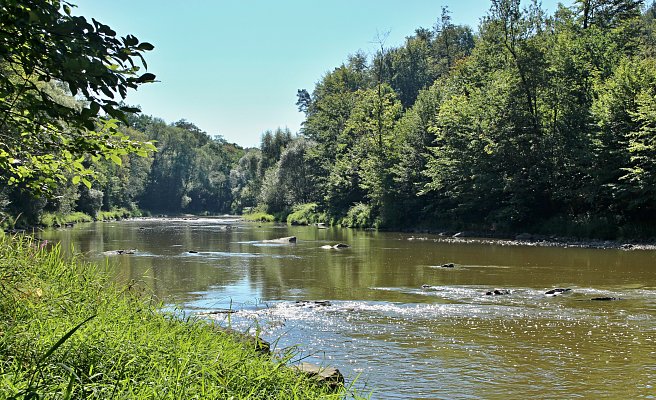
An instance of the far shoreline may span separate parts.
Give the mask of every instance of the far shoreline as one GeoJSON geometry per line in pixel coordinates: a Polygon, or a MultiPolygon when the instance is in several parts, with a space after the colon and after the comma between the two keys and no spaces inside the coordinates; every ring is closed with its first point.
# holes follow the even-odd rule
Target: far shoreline
{"type": "MultiPolygon", "coordinates": [[[[652,240],[628,239],[612,239],[607,240],[588,238],[579,238],[554,235],[547,235],[523,233],[505,233],[478,231],[460,231],[411,227],[398,228],[350,228],[333,225],[338,228],[375,231],[411,235],[403,240],[429,241],[440,243],[467,244],[466,243],[511,246],[573,248],[630,251],[634,250],[651,251],[656,251],[656,242],[652,240]]],[[[230,219],[259,224],[290,224],[283,222],[273,222],[253,221],[246,219],[241,215],[222,214],[217,215],[179,214],[154,214],[150,216],[139,216],[124,218],[97,220],[91,222],[109,222],[133,220],[173,220],[194,221],[202,218],[213,219],[230,219]]],[[[27,233],[35,235],[45,229],[67,229],[76,225],[77,223],[70,223],[59,227],[49,227],[37,226],[20,229],[8,229],[3,231],[7,234],[27,233]]],[[[295,224],[301,226],[312,226],[317,224],[295,224]]],[[[81,223],[91,223],[86,221],[81,223]]]]}

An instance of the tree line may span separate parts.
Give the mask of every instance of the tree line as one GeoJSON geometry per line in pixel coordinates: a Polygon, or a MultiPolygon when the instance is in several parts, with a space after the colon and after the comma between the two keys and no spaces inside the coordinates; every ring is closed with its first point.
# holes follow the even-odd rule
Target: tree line
{"type": "MultiPolygon", "coordinates": [[[[294,139],[281,152],[272,152],[262,143],[264,165],[271,165],[270,156],[280,154],[279,160],[255,180],[259,203],[264,209],[275,212],[290,210],[297,204],[312,202],[328,216],[349,226],[403,227],[420,225],[505,231],[528,229],[606,237],[652,235],[656,218],[656,37],[654,33],[656,5],[637,0],[577,0],[548,16],[536,0],[523,7],[518,0],[493,0],[477,31],[453,23],[446,8],[432,29],[420,28],[399,47],[386,49],[383,42],[373,58],[359,53],[321,78],[312,91],[299,90],[297,104],[306,117],[299,137],[294,139]]],[[[245,159],[242,168],[251,165],[245,159]]]]}

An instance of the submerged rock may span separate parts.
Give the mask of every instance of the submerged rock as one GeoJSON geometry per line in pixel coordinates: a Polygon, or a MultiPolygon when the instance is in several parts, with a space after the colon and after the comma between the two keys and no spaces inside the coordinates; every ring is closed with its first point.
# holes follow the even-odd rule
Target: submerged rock
{"type": "Polygon", "coordinates": [[[297,238],[294,236],[290,236],[292,237],[285,237],[276,239],[266,240],[262,241],[265,243],[270,243],[289,244],[293,244],[297,242],[297,238]]]}
{"type": "Polygon", "coordinates": [[[309,377],[314,379],[321,384],[325,384],[333,390],[340,388],[344,383],[344,377],[339,370],[333,367],[323,367],[309,363],[303,362],[295,367],[299,372],[309,377]]]}
{"type": "Polygon", "coordinates": [[[349,248],[350,246],[346,244],[340,243],[333,245],[324,245],[320,247],[323,249],[342,249],[349,248]]]}
{"type": "Polygon", "coordinates": [[[120,250],[116,250],[108,251],[104,252],[105,255],[130,255],[135,254],[137,250],[135,249],[118,249],[120,250]]]}
{"type": "Polygon", "coordinates": [[[237,310],[233,309],[217,309],[215,310],[200,312],[196,313],[196,315],[203,316],[213,315],[224,314],[230,314],[237,313],[237,310]]]}
{"type": "Polygon", "coordinates": [[[453,263],[445,263],[447,264],[443,264],[439,267],[444,268],[454,268],[455,266],[455,264],[453,263]]]}
{"type": "Polygon", "coordinates": [[[495,290],[488,291],[484,294],[490,296],[506,295],[510,295],[511,293],[511,291],[507,289],[493,289],[495,290]]]}
{"type": "Polygon", "coordinates": [[[611,297],[597,297],[590,299],[593,301],[615,301],[622,300],[621,298],[611,297]]]}
{"type": "Polygon", "coordinates": [[[188,253],[192,254],[196,254],[199,252],[194,250],[189,250],[188,253]]]}
{"type": "Polygon", "coordinates": [[[554,288],[556,289],[547,290],[549,291],[545,292],[545,295],[552,295],[554,296],[568,292],[569,292],[573,289],[569,288],[554,288]]]}
{"type": "Polygon", "coordinates": [[[312,308],[317,307],[324,307],[331,306],[332,304],[329,300],[311,301],[303,300],[299,300],[295,302],[296,306],[303,307],[308,307],[312,308]]]}

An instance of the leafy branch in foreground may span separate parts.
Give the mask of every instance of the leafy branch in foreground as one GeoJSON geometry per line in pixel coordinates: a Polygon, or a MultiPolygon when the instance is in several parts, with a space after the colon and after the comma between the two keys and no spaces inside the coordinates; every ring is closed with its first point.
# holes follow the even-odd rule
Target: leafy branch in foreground
{"type": "Polygon", "coordinates": [[[0,182],[7,184],[26,183],[32,190],[48,191],[58,183],[63,183],[71,173],[86,184],[92,170],[83,163],[86,156],[104,157],[120,164],[120,156],[130,153],[144,153],[154,150],[152,144],[133,141],[116,131],[116,121],[126,121],[126,113],[133,113],[139,109],[124,106],[120,101],[126,98],[128,91],[155,79],[153,73],[140,73],[141,67],[147,67],[142,53],[152,50],[154,46],[131,35],[120,37],[110,27],[92,19],[71,15],[71,3],[55,0],[1,0],[0,8],[0,182]]]}

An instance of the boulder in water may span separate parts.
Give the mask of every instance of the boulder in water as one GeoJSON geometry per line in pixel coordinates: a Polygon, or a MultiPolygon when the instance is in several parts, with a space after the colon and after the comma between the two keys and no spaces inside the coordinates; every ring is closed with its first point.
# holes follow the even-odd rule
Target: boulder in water
{"type": "Polygon", "coordinates": [[[507,289],[496,289],[485,292],[485,295],[492,296],[506,295],[510,295],[511,293],[511,291],[507,289]]]}
{"type": "Polygon", "coordinates": [[[295,236],[291,236],[289,237],[285,237],[276,239],[266,240],[262,241],[265,243],[269,243],[288,244],[294,244],[297,242],[297,238],[295,236]]]}
{"type": "Polygon", "coordinates": [[[334,391],[344,385],[344,377],[338,369],[331,367],[323,367],[313,364],[304,362],[294,367],[299,371],[299,372],[313,379],[322,384],[326,385],[334,391]]]}

